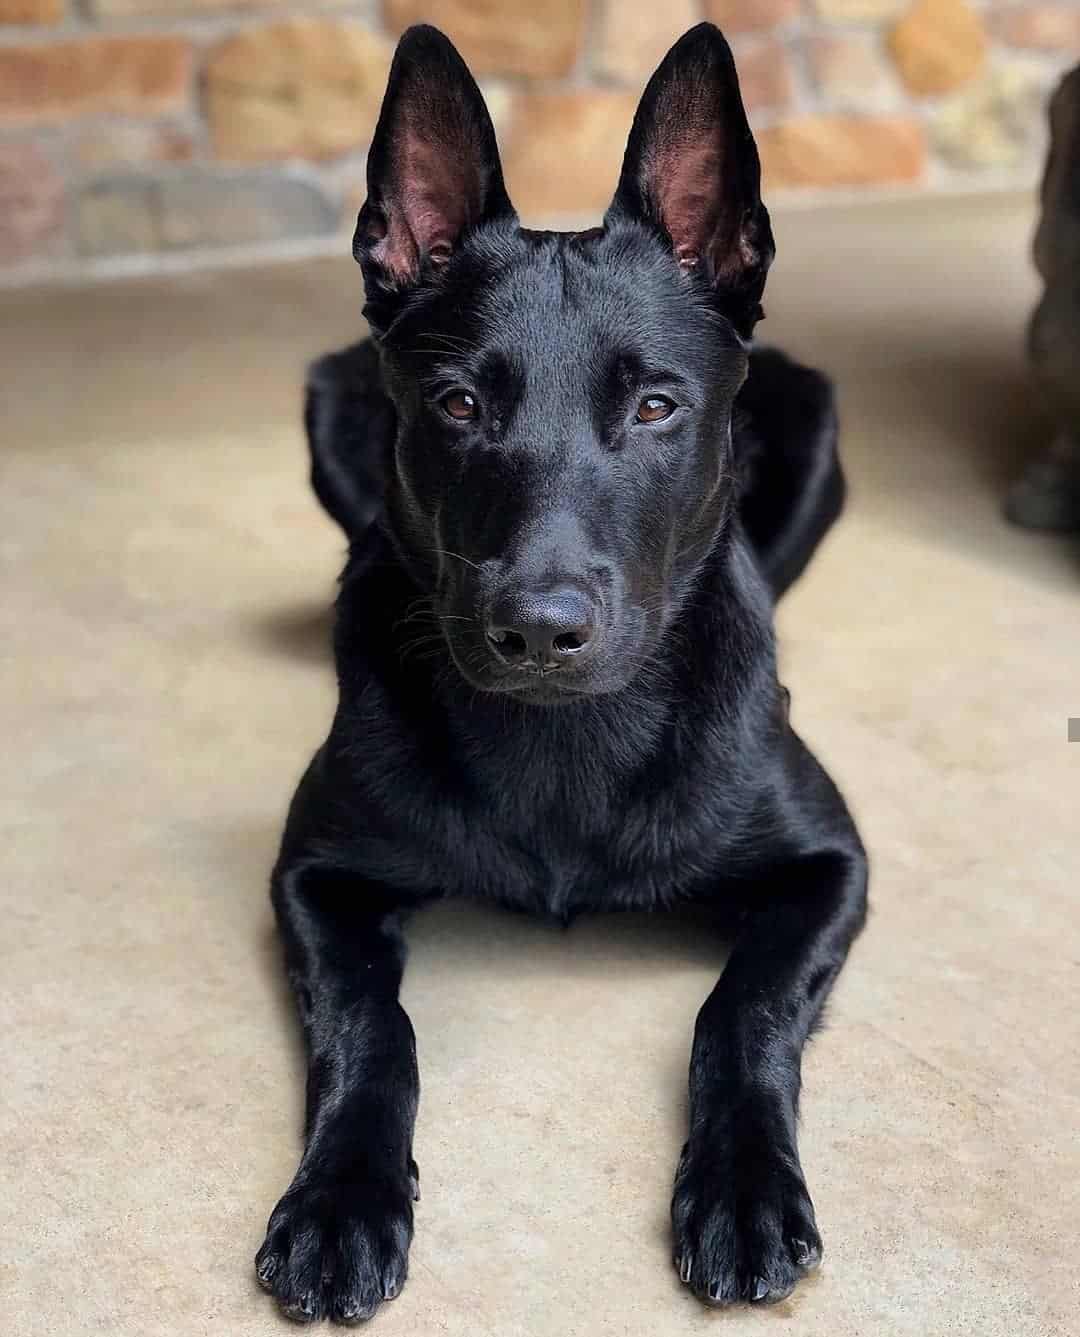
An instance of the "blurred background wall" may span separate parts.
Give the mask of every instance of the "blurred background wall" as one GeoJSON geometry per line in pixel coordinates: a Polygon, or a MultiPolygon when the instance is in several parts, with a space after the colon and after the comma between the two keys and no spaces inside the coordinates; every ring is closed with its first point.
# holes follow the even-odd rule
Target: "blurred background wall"
{"type": "Polygon", "coordinates": [[[1037,178],[1043,149],[1045,95],[1063,69],[1080,57],[1080,2],[984,3],[965,0],[347,0],[0,0],[0,284],[68,274],[127,272],[341,248],[363,197],[364,152],[375,121],[394,38],[409,22],[432,21],[452,35],[483,85],[499,130],[512,195],[526,222],[556,224],[595,216],[609,199],[633,110],[644,80],[675,37],[704,16],[721,24],[735,47],[745,95],[761,149],[771,203],[793,196],[810,203],[842,191],[933,191],[1028,185],[1037,178]]]}

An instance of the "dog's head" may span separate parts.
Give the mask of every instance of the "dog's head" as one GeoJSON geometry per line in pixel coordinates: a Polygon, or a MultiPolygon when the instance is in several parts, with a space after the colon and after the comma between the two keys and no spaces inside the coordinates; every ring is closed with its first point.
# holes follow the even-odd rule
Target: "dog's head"
{"type": "Polygon", "coordinates": [[[522,230],[504,187],[494,131],[480,92],[454,47],[432,27],[411,28],[398,47],[369,159],[367,200],[359,217],[353,250],[364,270],[369,321],[382,349],[384,381],[397,411],[397,438],[388,503],[395,534],[418,579],[427,587],[457,667],[473,686],[546,702],[617,690],[629,682],[655,647],[726,521],[733,499],[730,424],[773,248],[768,216],[759,196],[759,161],[744,111],[730,49],[717,28],[703,23],[681,39],[652,76],[636,113],[616,193],[601,228],[573,235],[522,230]]]}

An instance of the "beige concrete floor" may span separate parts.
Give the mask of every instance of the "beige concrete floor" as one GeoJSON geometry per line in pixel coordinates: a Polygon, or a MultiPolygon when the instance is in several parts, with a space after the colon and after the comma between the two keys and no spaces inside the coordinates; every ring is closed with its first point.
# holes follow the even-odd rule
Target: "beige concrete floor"
{"type": "MultiPolygon", "coordinates": [[[[449,907],[417,920],[405,994],[418,1034],[425,1089],[416,1142],[424,1186],[409,1286],[375,1321],[379,1333],[591,1337],[717,1332],[892,1335],[1077,1333],[1079,745],[1066,743],[1066,717],[1080,714],[1080,561],[1068,542],[1009,531],[998,518],[1001,490],[1041,433],[1028,419],[1019,348],[1034,285],[1026,260],[1030,206],[999,200],[782,217],[767,333],[839,376],[851,511],[779,617],[795,719],[850,795],[874,858],[873,917],[836,991],[830,1026],[807,1057],[802,1148],[827,1247],[824,1271],[773,1312],[709,1313],[679,1287],[669,1264],[666,1220],[692,1020],[721,963],[691,925],[597,919],[565,933],[482,910],[449,907]]],[[[2,808],[0,1330],[18,1337],[83,1333],[240,1337],[285,1330],[250,1272],[266,1216],[295,1167],[301,1109],[300,1061],[264,886],[288,794],[333,709],[324,619],[343,545],[307,492],[298,413],[302,362],[359,330],[359,274],[340,263],[3,298],[0,770],[2,808]]]]}

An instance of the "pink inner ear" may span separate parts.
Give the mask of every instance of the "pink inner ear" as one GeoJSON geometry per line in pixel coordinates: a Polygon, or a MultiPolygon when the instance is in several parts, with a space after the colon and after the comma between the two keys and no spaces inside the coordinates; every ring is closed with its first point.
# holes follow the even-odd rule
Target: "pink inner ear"
{"type": "Polygon", "coordinates": [[[448,261],[462,232],[479,210],[481,192],[476,166],[470,162],[465,145],[452,142],[460,137],[451,126],[445,141],[436,142],[423,136],[414,126],[404,125],[395,142],[396,181],[387,210],[387,233],[376,249],[377,259],[399,279],[416,278],[422,255],[437,265],[448,261]]]}
{"type": "Polygon", "coordinates": [[[708,251],[721,222],[723,182],[723,157],[718,147],[708,143],[669,143],[659,149],[652,165],[652,174],[661,219],[672,240],[678,262],[687,269],[696,266],[708,251]]]}
{"type": "Polygon", "coordinates": [[[405,280],[418,271],[419,261],[416,247],[401,210],[397,203],[391,202],[384,207],[385,225],[384,234],[371,249],[371,257],[397,281],[405,280]]]}

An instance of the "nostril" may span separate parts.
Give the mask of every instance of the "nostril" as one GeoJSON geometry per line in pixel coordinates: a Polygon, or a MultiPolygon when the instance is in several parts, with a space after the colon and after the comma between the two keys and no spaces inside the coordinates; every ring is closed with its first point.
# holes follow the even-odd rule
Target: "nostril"
{"type": "Polygon", "coordinates": [[[494,649],[505,661],[512,662],[523,659],[528,653],[528,646],[524,636],[510,629],[497,627],[487,632],[487,639],[494,649]]]}
{"type": "Polygon", "coordinates": [[[580,653],[588,644],[591,638],[589,631],[583,628],[578,628],[556,635],[552,642],[554,650],[561,655],[568,656],[580,653]]]}
{"type": "Polygon", "coordinates": [[[491,653],[505,666],[542,674],[555,669],[577,667],[596,649],[600,636],[593,599],[573,585],[545,589],[512,589],[502,595],[486,619],[486,641],[491,653]]]}

